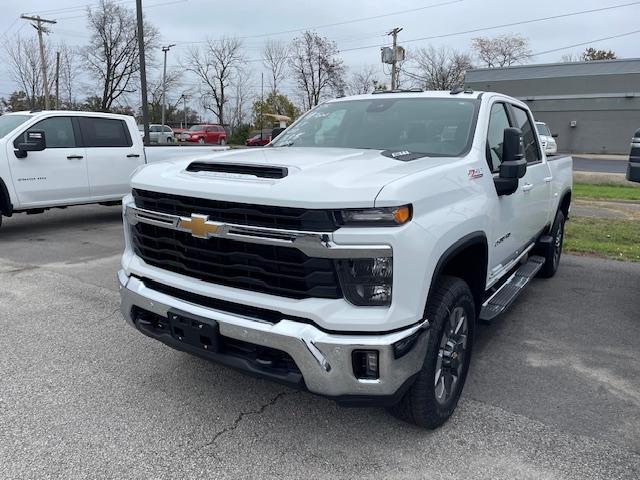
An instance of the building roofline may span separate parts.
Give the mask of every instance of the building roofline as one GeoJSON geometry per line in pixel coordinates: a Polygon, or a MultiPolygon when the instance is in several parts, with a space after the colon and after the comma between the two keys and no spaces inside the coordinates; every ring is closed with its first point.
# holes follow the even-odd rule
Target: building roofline
{"type": "Polygon", "coordinates": [[[467,71],[472,72],[497,71],[515,69],[540,68],[570,65],[585,64],[599,64],[614,63],[635,61],[640,62],[640,58],[635,57],[633,58],[623,58],[603,60],[568,62],[539,63],[531,64],[514,65],[503,67],[497,67],[489,68],[485,67],[481,68],[473,68],[467,71]]]}

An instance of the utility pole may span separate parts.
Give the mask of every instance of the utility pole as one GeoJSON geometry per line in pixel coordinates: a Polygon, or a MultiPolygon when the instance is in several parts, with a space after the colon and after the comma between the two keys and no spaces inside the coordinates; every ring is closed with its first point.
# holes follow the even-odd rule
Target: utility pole
{"type": "Polygon", "coordinates": [[[55,84],[55,94],[56,102],[55,109],[59,111],[59,82],[60,60],[60,51],[56,51],[56,63],[55,84]]]}
{"type": "Polygon", "coordinates": [[[168,51],[176,44],[169,44],[171,45],[161,47],[164,54],[163,78],[162,83],[162,95],[161,118],[161,124],[164,128],[165,120],[165,115],[166,93],[166,79],[167,57],[168,51]]]}
{"type": "Polygon", "coordinates": [[[262,72],[261,75],[261,93],[260,114],[260,134],[261,142],[263,139],[263,133],[264,127],[263,122],[263,118],[264,96],[264,72],[262,72]]]}
{"type": "Polygon", "coordinates": [[[395,90],[397,87],[397,78],[398,74],[397,69],[397,34],[404,29],[400,27],[396,27],[387,34],[393,36],[392,50],[393,48],[393,55],[391,75],[391,90],[395,90]]]}
{"type": "Polygon", "coordinates": [[[143,142],[145,146],[148,146],[150,142],[149,127],[149,116],[147,90],[146,73],[146,62],[145,55],[144,34],[143,23],[142,0],[136,0],[137,32],[139,51],[140,75],[141,84],[142,106],[144,137],[143,142]]]}
{"type": "Polygon", "coordinates": [[[50,31],[44,24],[56,24],[56,20],[51,20],[43,19],[38,16],[34,17],[23,15],[20,18],[27,20],[36,22],[36,24],[30,24],[36,29],[38,33],[41,64],[44,87],[44,95],[45,97],[44,102],[45,110],[50,109],[49,86],[48,83],[44,44],[43,33],[50,33],[50,31]]]}

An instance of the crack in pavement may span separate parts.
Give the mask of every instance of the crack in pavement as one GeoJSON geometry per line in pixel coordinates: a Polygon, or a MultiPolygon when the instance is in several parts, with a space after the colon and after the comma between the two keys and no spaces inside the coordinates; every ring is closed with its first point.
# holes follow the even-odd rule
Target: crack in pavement
{"type": "MultiPolygon", "coordinates": [[[[198,452],[210,446],[214,446],[220,437],[237,429],[245,417],[255,415],[261,415],[271,406],[275,405],[282,397],[301,393],[297,391],[291,392],[281,392],[274,396],[272,399],[255,410],[245,411],[239,413],[239,414],[232,424],[217,432],[211,440],[198,449],[198,452]]],[[[214,451],[212,455],[219,460],[214,451]]]]}

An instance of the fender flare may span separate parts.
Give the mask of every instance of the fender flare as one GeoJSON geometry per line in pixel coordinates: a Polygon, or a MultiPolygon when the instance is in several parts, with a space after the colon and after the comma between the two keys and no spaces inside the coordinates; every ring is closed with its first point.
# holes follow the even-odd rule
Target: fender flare
{"type": "Polygon", "coordinates": [[[484,248],[486,258],[483,264],[484,266],[482,282],[483,287],[482,292],[473,292],[479,294],[476,300],[476,308],[482,301],[480,297],[484,292],[484,288],[486,285],[486,278],[488,267],[488,240],[485,232],[481,231],[476,231],[465,235],[444,251],[439,259],[434,270],[429,287],[429,291],[425,303],[425,311],[426,309],[426,304],[431,296],[437,279],[442,273],[447,263],[469,247],[480,246],[484,248]]]}
{"type": "Polygon", "coordinates": [[[8,217],[12,216],[13,212],[13,207],[9,193],[6,185],[2,178],[0,178],[0,214],[8,217]]]}

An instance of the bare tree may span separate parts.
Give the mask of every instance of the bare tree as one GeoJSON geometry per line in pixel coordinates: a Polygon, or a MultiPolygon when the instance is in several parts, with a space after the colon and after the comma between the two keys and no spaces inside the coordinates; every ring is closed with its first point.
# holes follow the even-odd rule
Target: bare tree
{"type": "Polygon", "coordinates": [[[302,94],[303,108],[309,109],[315,106],[330,94],[338,96],[344,93],[344,67],[342,59],[338,57],[338,51],[336,43],[313,32],[305,31],[302,36],[294,39],[291,46],[289,65],[293,75],[302,94]]]}
{"type": "Polygon", "coordinates": [[[420,73],[418,75],[422,87],[428,90],[451,90],[453,87],[463,85],[465,74],[468,69],[472,68],[472,64],[470,56],[450,48],[444,47],[437,49],[430,45],[428,48],[420,48],[413,56],[413,62],[420,73]]]}
{"type": "MultiPolygon", "coordinates": [[[[180,89],[181,81],[181,72],[175,71],[167,71],[165,82],[166,86],[166,100],[168,105],[167,112],[172,112],[176,111],[183,98],[182,95],[186,94],[185,90],[180,89]]],[[[155,123],[160,123],[162,115],[163,89],[162,76],[156,79],[148,82],[148,88],[150,122],[155,123]]],[[[169,118],[168,113],[165,118],[169,118]]]]}
{"type": "Polygon", "coordinates": [[[242,50],[242,43],[240,39],[229,37],[223,37],[218,40],[207,39],[205,47],[195,47],[189,50],[184,65],[185,69],[195,74],[201,83],[202,96],[201,100],[203,108],[212,112],[220,124],[225,124],[225,108],[229,100],[228,92],[234,84],[238,82],[240,70],[245,60],[242,50]]]}
{"type": "Polygon", "coordinates": [[[582,59],[580,55],[575,53],[570,53],[566,54],[561,55],[561,62],[567,63],[578,62],[582,60],[582,59]]]}
{"type": "Polygon", "coordinates": [[[79,71],[77,63],[78,63],[77,52],[66,44],[61,42],[56,49],[60,52],[60,69],[59,73],[60,79],[61,103],[67,108],[75,108],[77,102],[74,94],[76,91],[77,79],[79,71]]]}
{"type": "MultiPolygon", "coordinates": [[[[107,111],[111,109],[113,104],[124,94],[132,92],[134,88],[133,83],[138,78],[139,68],[139,51],[137,43],[137,31],[136,16],[134,11],[113,0],[101,0],[95,8],[88,8],[88,28],[91,33],[91,38],[88,45],[80,50],[80,54],[91,75],[101,82],[101,95],[100,110],[107,111]]],[[[145,51],[150,52],[157,44],[159,36],[157,29],[145,22],[144,28],[145,44],[145,51]]]]}
{"type": "Polygon", "coordinates": [[[349,95],[355,95],[371,93],[375,89],[378,82],[376,71],[377,70],[373,65],[369,65],[362,68],[361,70],[353,72],[348,80],[346,90],[349,95]]]}
{"type": "MultiPolygon", "coordinates": [[[[9,41],[5,44],[5,50],[6,62],[10,78],[19,85],[21,91],[25,93],[26,97],[26,101],[30,108],[42,107],[44,96],[44,89],[38,43],[35,37],[26,37],[16,36],[13,40],[9,41]]],[[[53,71],[55,64],[49,44],[45,44],[45,65],[50,83],[49,88],[51,92],[54,79],[53,71]]]]}
{"type": "Polygon", "coordinates": [[[230,98],[228,106],[228,112],[224,117],[229,119],[229,123],[232,133],[241,125],[246,123],[247,117],[249,113],[248,109],[254,96],[248,85],[251,74],[248,70],[240,68],[237,72],[236,80],[232,86],[230,98]]]}
{"type": "Polygon", "coordinates": [[[529,60],[532,54],[529,45],[529,40],[518,34],[513,34],[509,35],[504,35],[493,38],[483,37],[479,37],[472,39],[472,47],[482,65],[488,68],[502,67],[509,66],[529,60]]]}
{"type": "Polygon", "coordinates": [[[274,94],[278,92],[278,87],[285,77],[289,58],[289,48],[285,42],[268,39],[265,43],[262,53],[263,64],[270,74],[270,84],[271,90],[274,94]]]}

